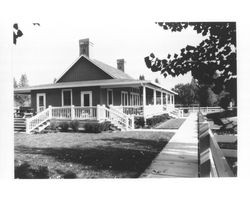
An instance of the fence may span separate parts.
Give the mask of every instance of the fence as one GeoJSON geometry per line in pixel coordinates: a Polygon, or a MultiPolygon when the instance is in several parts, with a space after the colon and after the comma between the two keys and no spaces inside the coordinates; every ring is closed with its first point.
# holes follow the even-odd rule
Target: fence
{"type": "Polygon", "coordinates": [[[198,145],[199,161],[199,176],[202,177],[234,177],[234,175],[225,157],[226,152],[221,149],[220,148],[217,141],[218,141],[211,131],[209,127],[209,123],[205,120],[204,116],[199,112],[198,115],[198,137],[199,141],[198,145]]]}

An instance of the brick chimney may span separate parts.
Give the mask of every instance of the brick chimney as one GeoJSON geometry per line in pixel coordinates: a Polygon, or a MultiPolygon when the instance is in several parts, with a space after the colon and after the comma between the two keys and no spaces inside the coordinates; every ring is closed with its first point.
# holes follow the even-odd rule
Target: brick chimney
{"type": "Polygon", "coordinates": [[[124,64],[125,63],[124,59],[117,59],[117,69],[121,70],[123,73],[125,71],[124,64]]]}
{"type": "Polygon", "coordinates": [[[79,40],[79,56],[84,55],[88,57],[89,57],[89,38],[85,38],[87,39],[83,39],[79,40]]]}

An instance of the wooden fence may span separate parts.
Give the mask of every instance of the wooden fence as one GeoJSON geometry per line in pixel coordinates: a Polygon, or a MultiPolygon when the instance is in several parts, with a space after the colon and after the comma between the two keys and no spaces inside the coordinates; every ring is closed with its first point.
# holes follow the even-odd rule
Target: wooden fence
{"type": "MultiPolygon", "coordinates": [[[[223,141],[224,143],[223,137],[219,137],[214,135],[209,127],[209,123],[205,120],[204,116],[199,112],[198,115],[198,138],[199,142],[198,142],[199,174],[200,177],[233,177],[235,176],[227,161],[225,157],[227,156],[230,157],[236,157],[237,155],[237,151],[233,151],[228,149],[220,149],[219,144],[218,146],[218,141],[223,141]]],[[[236,140],[234,139],[236,138],[231,136],[231,138],[227,138],[228,142],[236,140]]],[[[226,139],[225,136],[224,139],[226,139]]]]}

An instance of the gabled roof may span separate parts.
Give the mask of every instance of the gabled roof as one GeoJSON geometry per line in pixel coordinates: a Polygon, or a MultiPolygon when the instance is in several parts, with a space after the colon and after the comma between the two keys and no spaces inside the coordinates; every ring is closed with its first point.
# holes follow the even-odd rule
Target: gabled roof
{"type": "Polygon", "coordinates": [[[67,69],[58,79],[56,82],[57,83],[70,69],[71,68],[82,58],[84,58],[86,59],[97,67],[101,69],[104,72],[110,76],[114,79],[133,79],[132,77],[116,68],[115,68],[100,61],[94,59],[90,59],[90,58],[84,55],[80,55],[75,62],[71,65],[67,69]]]}

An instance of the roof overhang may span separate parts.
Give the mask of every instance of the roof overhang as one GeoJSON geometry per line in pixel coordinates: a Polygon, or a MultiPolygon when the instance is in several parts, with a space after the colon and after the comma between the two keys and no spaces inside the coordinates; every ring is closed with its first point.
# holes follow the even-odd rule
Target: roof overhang
{"type": "Polygon", "coordinates": [[[176,92],[167,89],[161,85],[147,80],[143,80],[119,79],[107,79],[109,80],[104,80],[84,81],[66,82],[60,83],[48,84],[33,86],[28,87],[24,88],[20,88],[14,89],[14,93],[17,94],[30,94],[32,90],[33,91],[37,90],[56,89],[70,88],[81,87],[96,87],[107,88],[130,87],[136,87],[145,86],[154,89],[154,88],[160,91],[163,91],[168,92],[173,94],[177,94],[176,92]]]}

